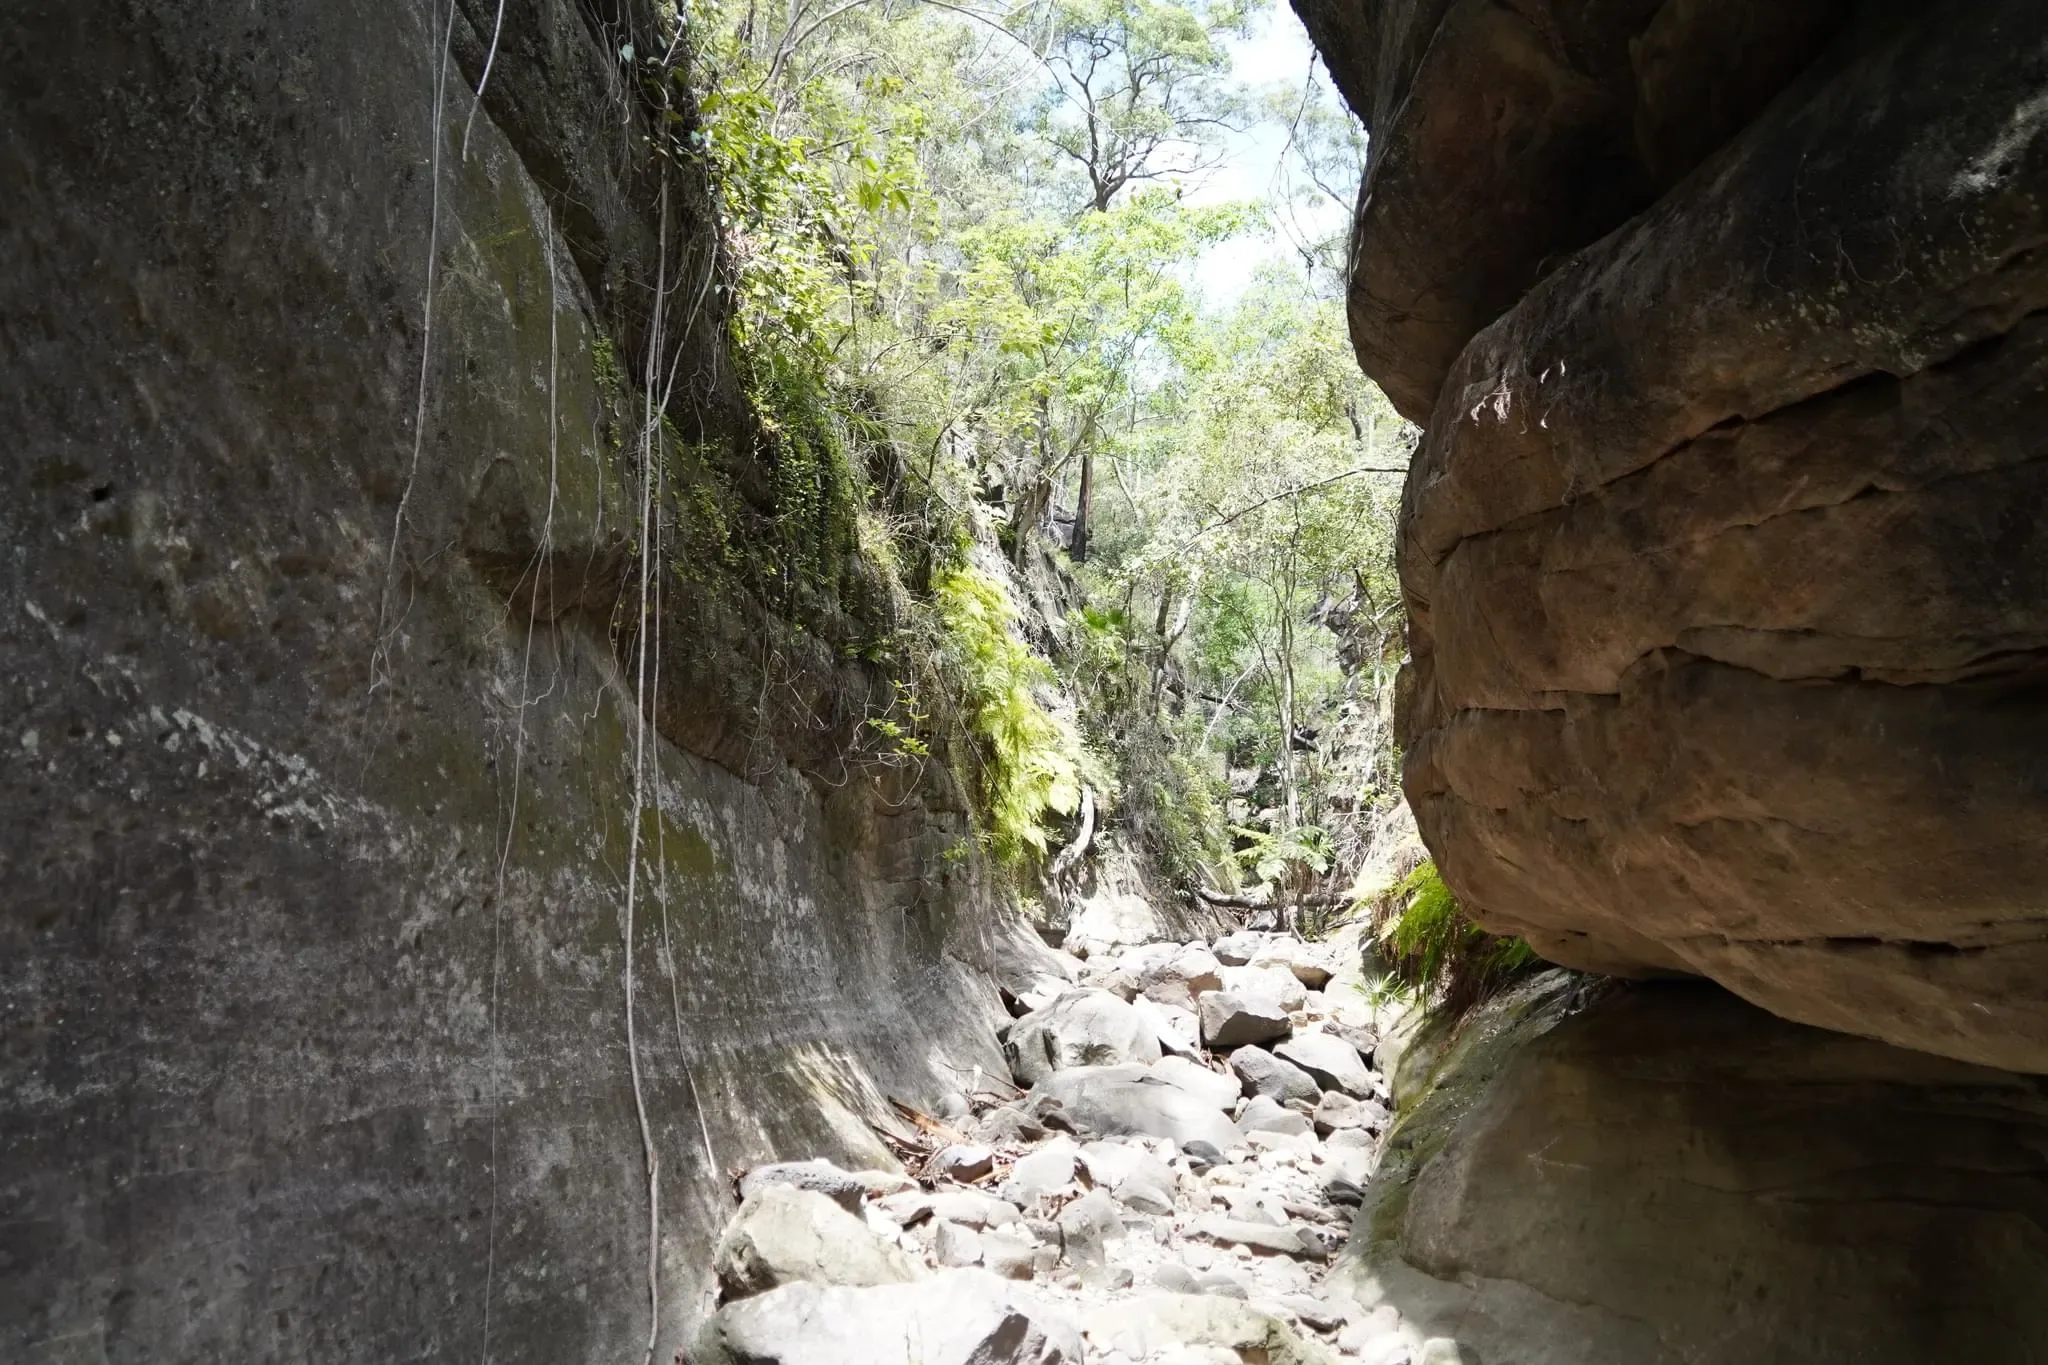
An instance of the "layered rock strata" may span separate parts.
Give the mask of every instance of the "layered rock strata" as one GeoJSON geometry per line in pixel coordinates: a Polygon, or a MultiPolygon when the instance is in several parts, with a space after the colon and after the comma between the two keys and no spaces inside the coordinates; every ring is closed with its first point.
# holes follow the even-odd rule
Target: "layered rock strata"
{"type": "Polygon", "coordinates": [[[1409,479],[1399,535],[1413,656],[1404,696],[1408,798],[1448,880],[1489,928],[1523,935],[1553,961],[1611,973],[1703,973],[1780,1015],[1990,1065],[2048,1071],[2048,712],[2041,689],[2048,640],[2048,140],[2048,12],[2022,0],[1942,5],[1435,2],[1297,0],[1335,76],[1371,128],[1372,158],[1360,199],[1350,311],[1361,360],[1426,434],[1409,479]]]}
{"type": "Polygon", "coordinates": [[[1925,1361],[2030,1362],[2048,1336],[2048,1308],[2038,1291],[2048,1274],[2048,1082],[1788,1023],[1698,981],[1599,987],[1550,971],[1490,1003],[1455,1028],[1431,1027],[1399,1056],[1383,1044],[1401,1113],[1325,1293],[1396,1309],[1420,1333],[1455,1331],[1471,1358],[1502,1365],[1910,1365],[1925,1361]]]}

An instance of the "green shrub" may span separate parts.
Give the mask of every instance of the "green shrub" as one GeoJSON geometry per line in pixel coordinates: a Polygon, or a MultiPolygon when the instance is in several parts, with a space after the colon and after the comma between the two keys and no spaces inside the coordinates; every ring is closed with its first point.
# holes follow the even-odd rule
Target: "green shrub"
{"type": "Polygon", "coordinates": [[[1381,899],[1375,913],[1375,936],[1392,982],[1438,1010],[1457,1015],[1485,999],[1538,961],[1533,950],[1522,939],[1492,936],[1469,921],[1432,860],[1425,860],[1381,899]]]}
{"type": "Polygon", "coordinates": [[[935,658],[945,684],[957,697],[961,714],[980,749],[978,784],[988,825],[988,843],[998,858],[1014,864],[1047,852],[1046,815],[1070,815],[1079,807],[1084,766],[1090,766],[1073,725],[1043,709],[1033,688],[1053,682],[1052,670],[1013,631],[1017,612],[1000,582],[969,564],[939,569],[932,581],[932,603],[937,619],[935,658]]]}

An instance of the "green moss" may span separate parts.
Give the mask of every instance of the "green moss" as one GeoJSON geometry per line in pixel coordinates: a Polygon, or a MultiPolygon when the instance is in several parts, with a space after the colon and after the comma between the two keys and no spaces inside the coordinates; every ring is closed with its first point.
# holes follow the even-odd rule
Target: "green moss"
{"type": "Polygon", "coordinates": [[[1519,1051],[1572,1013],[1583,999],[1582,979],[1556,969],[1522,979],[1465,1015],[1432,1014],[1405,1049],[1394,1085],[1398,1108],[1379,1171],[1368,1189],[1364,1214],[1368,1231],[1365,1259],[1397,1252],[1415,1177],[1447,1144],[1461,1121],[1519,1051]]]}
{"type": "Polygon", "coordinates": [[[610,337],[600,334],[593,338],[590,344],[591,369],[593,379],[600,393],[609,405],[616,406],[624,400],[625,382],[617,357],[615,345],[610,337]]]}

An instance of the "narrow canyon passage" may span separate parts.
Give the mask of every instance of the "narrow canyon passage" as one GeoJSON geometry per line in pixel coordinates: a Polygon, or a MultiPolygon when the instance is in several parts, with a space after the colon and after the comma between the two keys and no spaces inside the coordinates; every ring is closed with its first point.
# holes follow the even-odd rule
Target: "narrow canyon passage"
{"type": "Polygon", "coordinates": [[[700,1365],[1891,1365],[2048,1360],[2048,561],[2042,313],[2048,281],[2048,10],[2032,0],[1388,0],[784,1],[664,0],[15,0],[0,20],[0,1360],[700,1365]]]}

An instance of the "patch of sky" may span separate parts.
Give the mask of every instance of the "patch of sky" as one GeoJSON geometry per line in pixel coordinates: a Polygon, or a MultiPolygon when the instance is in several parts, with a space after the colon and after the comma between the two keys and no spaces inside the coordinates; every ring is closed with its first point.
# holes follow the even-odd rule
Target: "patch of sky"
{"type": "MultiPolygon", "coordinates": [[[[1294,145],[1297,123],[1283,115],[1306,100],[1318,103],[1347,120],[1351,117],[1329,83],[1298,16],[1282,2],[1264,11],[1249,38],[1229,40],[1234,76],[1277,115],[1249,120],[1243,130],[1227,134],[1217,163],[1184,179],[1184,193],[1190,203],[1209,204],[1251,200],[1265,204],[1266,230],[1257,240],[1228,242],[1207,250],[1191,267],[1191,278],[1210,307],[1226,307],[1235,302],[1263,269],[1278,268],[1299,274],[1304,268],[1304,247],[1346,231],[1351,206],[1328,193],[1303,192],[1306,182],[1294,145]]],[[[1355,191],[1355,178],[1335,189],[1355,191]]]]}

